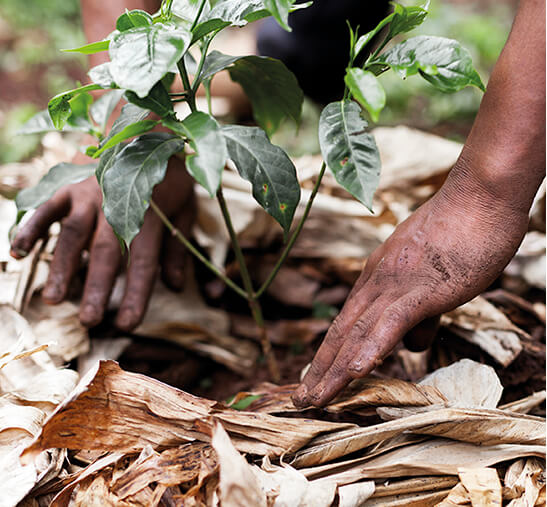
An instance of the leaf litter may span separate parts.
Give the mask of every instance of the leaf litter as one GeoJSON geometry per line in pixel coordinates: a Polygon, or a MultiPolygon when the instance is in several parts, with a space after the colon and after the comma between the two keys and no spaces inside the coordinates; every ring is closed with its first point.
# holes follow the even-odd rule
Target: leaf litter
{"type": "MultiPolygon", "coordinates": [[[[425,354],[412,355],[401,348],[394,352],[404,376],[422,380],[403,380],[378,368],[373,376],[355,381],[323,410],[296,410],[289,399],[295,384],[275,385],[256,381],[233,398],[232,406],[185,392],[142,374],[130,373],[113,361],[142,340],[169,341],[243,374],[249,374],[259,355],[252,330],[237,315],[208,305],[200,294],[191,271],[184,291],[176,297],[157,284],[147,317],[134,336],[90,340],[87,331],[78,324],[78,300],[54,308],[43,305],[36,294],[43,286],[56,237],[52,228],[53,239],[40,245],[21,265],[1,253],[0,280],[3,288],[0,324],[0,505],[119,505],[123,506],[184,505],[346,506],[473,505],[545,506],[545,390],[516,395],[519,382],[507,382],[512,368],[544,351],[531,325],[523,327],[493,304],[480,297],[444,316],[440,333],[456,337],[474,352],[474,360],[461,358],[447,342],[425,354]],[[78,372],[64,366],[77,358],[78,372]]],[[[309,309],[314,297],[334,283],[351,284],[367,256],[413,208],[436,190],[460,151],[458,146],[405,128],[379,130],[378,141],[384,162],[384,175],[374,205],[379,216],[373,217],[325,181],[298,248],[292,253],[289,274],[310,279],[309,309]],[[443,162],[422,161],[418,152],[403,157],[404,150],[426,142],[443,162]],[[331,221],[330,241],[318,240],[326,219],[331,221]],[[410,171],[401,156],[421,171],[410,171]],[[405,199],[400,191],[410,188],[405,199]]],[[[230,172],[224,183],[229,205],[243,212],[235,227],[246,246],[276,244],[270,220],[250,203],[243,183],[230,172]]],[[[216,213],[200,194],[200,213],[195,238],[220,265],[228,252],[228,239],[219,232],[216,213]]],[[[271,323],[280,347],[310,342],[326,328],[325,321],[311,319],[271,323]]],[[[316,175],[317,160],[307,157],[296,164],[306,192],[316,175]]],[[[530,247],[521,252],[531,266],[545,250],[530,247]]],[[[541,319],[541,309],[535,304],[526,318],[541,319]]],[[[287,299],[282,289],[269,293],[273,299],[287,299]]],[[[46,150],[47,164],[56,162],[50,151],[46,150]]],[[[43,160],[31,163],[45,170],[43,160]]],[[[2,210],[12,203],[2,198],[2,210]]],[[[56,155],[66,159],[67,148],[56,155]]],[[[19,169],[34,178],[31,169],[19,169]]]]}

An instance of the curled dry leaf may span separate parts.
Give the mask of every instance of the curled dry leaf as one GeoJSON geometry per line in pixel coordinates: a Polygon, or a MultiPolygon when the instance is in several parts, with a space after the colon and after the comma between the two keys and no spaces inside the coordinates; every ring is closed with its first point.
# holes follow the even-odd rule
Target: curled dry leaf
{"type": "Polygon", "coordinates": [[[219,497],[223,507],[238,507],[246,505],[260,507],[267,507],[267,502],[266,495],[262,488],[260,483],[247,462],[236,449],[232,443],[229,436],[221,425],[217,423],[213,429],[212,445],[216,453],[219,464],[220,477],[219,486],[219,497]]]}
{"type": "Polygon", "coordinates": [[[375,491],[375,485],[374,481],[365,481],[338,487],[339,507],[352,507],[357,505],[361,505],[373,495],[375,491]]]}
{"type": "Polygon", "coordinates": [[[471,504],[469,494],[461,482],[458,482],[450,491],[447,497],[441,502],[436,507],[447,507],[470,506],[471,504]]]}
{"type": "Polygon", "coordinates": [[[469,302],[442,316],[440,323],[459,336],[481,348],[503,366],[507,366],[513,362],[522,350],[521,338],[530,338],[529,335],[513,324],[503,313],[481,296],[479,296],[469,302]]]}
{"type": "Polygon", "coordinates": [[[254,343],[229,336],[230,321],[227,313],[221,310],[208,307],[202,299],[194,279],[190,263],[187,263],[184,291],[175,294],[159,283],[155,285],[155,289],[143,322],[133,333],[148,338],[159,338],[171,341],[200,354],[210,358],[243,375],[248,375],[253,368],[259,353],[259,349],[254,343]]]}
{"type": "Polygon", "coordinates": [[[503,498],[512,501],[508,504],[512,507],[518,507],[533,506],[537,504],[541,490],[545,488],[545,463],[535,458],[530,458],[526,460],[520,460],[514,463],[507,469],[504,482],[505,486],[503,493],[503,498]]]}
{"type": "Polygon", "coordinates": [[[423,413],[411,415],[383,423],[367,427],[352,428],[316,438],[304,449],[297,453],[294,462],[295,466],[301,467],[321,464],[362,449],[386,439],[408,432],[447,437],[455,440],[483,445],[510,444],[545,444],[545,422],[542,418],[518,414],[514,414],[494,409],[474,409],[442,408],[423,413]]]}
{"type": "Polygon", "coordinates": [[[129,452],[139,450],[150,444],[153,448],[176,446],[195,440],[209,442],[214,418],[218,419],[233,436],[234,442],[239,451],[265,455],[269,454],[276,455],[297,450],[319,434],[346,428],[352,425],[302,419],[292,419],[273,417],[268,415],[237,411],[219,406],[215,402],[194,396],[142,375],[125,372],[113,361],[101,361],[94,370],[90,370],[64,402],[60,404],[47,420],[40,435],[26,451],[28,457],[41,450],[56,447],[63,448],[129,452]]]}
{"type": "Polygon", "coordinates": [[[203,461],[210,468],[214,468],[217,462],[210,445],[200,442],[193,442],[185,445],[165,450],[159,454],[153,451],[145,458],[134,463],[112,483],[111,491],[121,499],[127,498],[153,483],[161,484],[167,487],[194,480],[199,476],[203,461]]]}
{"type": "Polygon", "coordinates": [[[497,471],[493,468],[465,468],[463,467],[458,470],[458,475],[463,485],[467,491],[470,499],[473,506],[482,507],[497,507],[502,505],[502,488],[497,471]]]}
{"type": "Polygon", "coordinates": [[[416,444],[408,445],[388,452],[379,456],[368,459],[349,469],[329,476],[329,480],[333,481],[350,483],[365,478],[398,478],[402,476],[440,475],[457,475],[458,468],[475,466],[484,467],[504,461],[516,459],[523,456],[545,456],[545,450],[543,446],[537,445],[529,445],[507,444],[488,446],[482,446],[440,438],[435,438],[416,444]]]}
{"type": "Polygon", "coordinates": [[[371,498],[365,503],[366,507],[432,507],[438,504],[449,492],[449,490],[440,490],[442,491],[424,492],[412,493],[379,498],[371,498]]]}
{"type": "Polygon", "coordinates": [[[358,409],[367,406],[426,406],[436,404],[445,404],[447,400],[436,387],[428,385],[419,385],[397,379],[382,379],[369,377],[353,381],[344,392],[325,409],[330,412],[336,413],[358,409]]]}
{"type": "Polygon", "coordinates": [[[531,395],[516,401],[503,405],[498,408],[512,412],[519,413],[528,413],[536,407],[540,405],[545,402],[547,393],[545,390],[531,394],[531,395]]]}

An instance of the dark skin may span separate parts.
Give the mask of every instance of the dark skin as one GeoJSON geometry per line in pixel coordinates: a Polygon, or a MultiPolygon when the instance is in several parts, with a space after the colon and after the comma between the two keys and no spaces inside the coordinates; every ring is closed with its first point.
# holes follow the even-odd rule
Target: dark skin
{"type": "MultiPolygon", "coordinates": [[[[117,275],[124,262],[119,244],[101,209],[102,194],[94,176],[80,183],[63,188],[51,199],[39,208],[31,218],[17,234],[12,244],[12,256],[19,258],[28,253],[38,239],[46,236],[51,223],[61,220],[62,227],[51,265],[48,279],[42,294],[44,301],[51,304],[60,303],[66,296],[70,282],[79,267],[82,250],[89,249],[89,263],[80,310],[80,320],[86,326],[91,327],[101,322],[117,275]]],[[[160,264],[163,281],[174,290],[180,290],[183,284],[184,248],[175,238],[167,235],[161,222],[150,210],[145,216],[143,227],[131,245],[125,292],[114,324],[121,330],[132,331],[143,319],[160,264]]],[[[194,204],[191,179],[186,171],[182,160],[174,157],[169,162],[166,179],[154,189],[153,199],[159,203],[163,211],[181,231],[188,235],[194,214],[194,204]]],[[[130,0],[106,3],[95,0],[81,0],[82,14],[86,36],[89,41],[100,40],[109,33],[117,18],[126,9],[141,9],[153,12],[159,8],[159,2],[146,0],[130,0]]],[[[90,56],[90,66],[95,66],[107,60],[106,53],[98,53],[90,56]]],[[[90,160],[79,153],[74,161],[78,163],[86,163],[90,160]]]]}
{"type": "Polygon", "coordinates": [[[428,331],[435,327],[435,316],[451,310],[479,294],[495,280],[515,253],[527,230],[529,210],[536,192],[545,175],[545,6],[542,0],[522,0],[508,41],[492,75],[475,123],[458,162],[440,191],[397,228],[390,238],[372,254],[341,312],[329,330],[308,371],[292,398],[296,406],[323,406],[338,394],[351,380],[368,375],[404,336],[412,335],[415,346],[428,346],[428,331]]]}
{"type": "MultiPolygon", "coordinates": [[[[415,350],[427,347],[438,322],[437,316],[473,298],[494,281],[515,253],[526,231],[530,206],[545,173],[545,4],[540,0],[523,0],[510,37],[492,75],[477,118],[458,163],[439,192],[396,229],[392,236],[370,256],[342,311],[329,330],[293,400],[296,406],[323,406],[353,379],[365,376],[402,340],[415,350]]],[[[90,179],[62,190],[39,209],[14,240],[13,251],[28,250],[54,221],[63,219],[63,228],[43,297],[51,304],[63,300],[71,277],[78,267],[81,252],[91,238],[90,263],[80,316],[84,324],[92,325],[100,322],[116,273],[113,260],[121,261],[119,247],[100,210],[100,192],[94,180],[90,179]]],[[[149,211],[142,231],[133,243],[126,294],[115,323],[121,328],[129,331],[142,319],[160,257],[161,224],[149,211]]],[[[156,186],[154,198],[182,230],[189,227],[192,207],[189,177],[179,163],[172,160],[166,182],[156,186]],[[174,197],[175,184],[181,191],[174,197]]],[[[171,239],[162,267],[165,279],[175,286],[181,272],[182,248],[171,239]]],[[[86,14],[92,6],[104,12],[105,5],[114,10],[115,1],[108,4],[88,0],[81,2],[86,14]]],[[[128,8],[152,8],[144,2],[133,2],[128,8]]],[[[97,40],[105,34],[91,33],[86,29],[89,40],[97,40]]],[[[103,13],[100,25],[110,27],[103,13]]]]}

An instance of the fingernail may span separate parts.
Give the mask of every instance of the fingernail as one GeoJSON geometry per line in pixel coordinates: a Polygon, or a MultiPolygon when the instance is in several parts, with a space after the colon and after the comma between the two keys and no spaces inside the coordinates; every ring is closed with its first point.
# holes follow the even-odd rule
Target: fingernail
{"type": "Polygon", "coordinates": [[[307,405],[307,395],[308,391],[306,386],[301,384],[293,394],[292,399],[294,404],[297,408],[301,408],[307,405]]]}
{"type": "Polygon", "coordinates": [[[124,310],[118,314],[116,319],[115,326],[124,330],[128,330],[134,326],[135,319],[135,315],[129,310],[124,310]]]}
{"type": "Polygon", "coordinates": [[[90,325],[94,325],[98,318],[98,312],[96,308],[90,304],[86,304],[82,309],[81,307],[80,316],[80,320],[85,324],[90,325]]]}
{"type": "Polygon", "coordinates": [[[21,248],[18,248],[12,247],[10,251],[11,256],[15,258],[21,258],[27,256],[29,252],[21,248]]]}

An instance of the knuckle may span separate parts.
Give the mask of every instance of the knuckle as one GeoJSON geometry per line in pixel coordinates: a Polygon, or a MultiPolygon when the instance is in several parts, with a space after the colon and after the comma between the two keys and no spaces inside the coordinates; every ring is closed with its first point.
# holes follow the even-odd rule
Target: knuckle
{"type": "Polygon", "coordinates": [[[62,229],[65,235],[76,238],[80,238],[83,234],[84,222],[80,216],[76,215],[73,215],[66,218],[62,221],[62,229]]]}
{"type": "Polygon", "coordinates": [[[157,264],[156,260],[154,257],[146,255],[135,255],[131,260],[130,265],[130,269],[140,272],[148,272],[156,270],[157,264]]]}
{"type": "Polygon", "coordinates": [[[93,242],[92,251],[92,255],[103,258],[111,258],[117,254],[119,248],[117,244],[114,243],[108,239],[104,238],[99,238],[93,242]]]}

